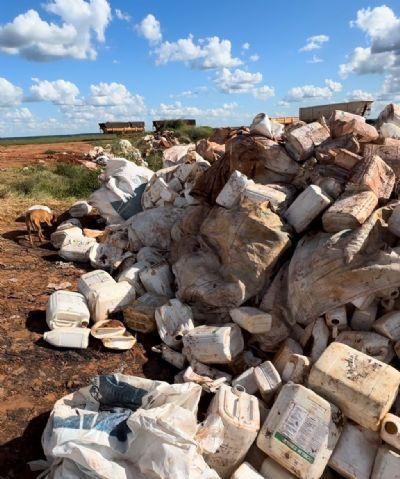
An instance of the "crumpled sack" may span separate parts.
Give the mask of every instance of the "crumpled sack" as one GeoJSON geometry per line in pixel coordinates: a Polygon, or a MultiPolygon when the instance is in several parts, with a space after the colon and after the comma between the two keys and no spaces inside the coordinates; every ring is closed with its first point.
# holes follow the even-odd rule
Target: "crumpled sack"
{"type": "Polygon", "coordinates": [[[130,244],[130,251],[137,251],[144,246],[150,246],[162,251],[169,251],[171,242],[171,230],[175,223],[180,220],[184,213],[183,209],[172,207],[160,207],[156,208],[148,209],[137,214],[126,222],[130,244]]]}
{"type": "Polygon", "coordinates": [[[400,287],[400,255],[397,249],[390,248],[397,243],[397,239],[388,231],[387,221],[393,209],[397,202],[375,211],[367,221],[359,228],[353,231],[345,230],[332,235],[321,232],[312,237],[305,236],[299,242],[290,262],[288,277],[288,301],[289,313],[293,320],[301,324],[308,324],[313,320],[330,310],[350,302],[358,297],[373,294],[383,289],[400,287]]]}
{"type": "Polygon", "coordinates": [[[120,223],[142,210],[141,199],[146,184],[153,175],[153,171],[145,167],[138,166],[131,162],[123,158],[110,158],[107,163],[105,171],[98,177],[104,185],[89,196],[89,203],[98,209],[99,213],[104,217],[109,224],[120,223]]]}
{"type": "Polygon", "coordinates": [[[177,165],[186,161],[186,155],[191,151],[195,151],[196,145],[191,143],[186,145],[175,145],[170,147],[163,151],[163,166],[164,168],[173,166],[177,165]]]}
{"type": "Polygon", "coordinates": [[[197,180],[191,192],[192,196],[202,199],[213,205],[219,193],[235,169],[244,174],[249,178],[258,183],[264,184],[280,182],[290,182],[299,170],[299,165],[287,154],[282,146],[264,137],[245,134],[240,134],[229,140],[226,145],[226,153],[221,159],[214,162],[209,169],[202,174],[197,180]]]}
{"type": "Polygon", "coordinates": [[[84,478],[107,479],[218,479],[218,475],[205,463],[195,437],[198,429],[196,420],[197,408],[201,393],[201,387],[193,383],[170,385],[164,382],[129,376],[116,374],[96,377],[91,385],[69,395],[56,402],[43,434],[42,442],[48,465],[46,479],[80,479],[84,478]]]}

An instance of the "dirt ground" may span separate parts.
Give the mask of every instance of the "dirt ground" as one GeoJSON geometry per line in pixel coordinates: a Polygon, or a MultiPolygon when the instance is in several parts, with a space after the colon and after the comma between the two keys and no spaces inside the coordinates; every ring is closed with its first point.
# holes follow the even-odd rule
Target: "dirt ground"
{"type": "MultiPolygon", "coordinates": [[[[87,350],[65,350],[53,348],[42,339],[43,332],[47,330],[45,319],[45,310],[49,295],[54,291],[50,283],[57,285],[63,282],[71,283],[68,289],[75,290],[78,277],[91,267],[62,262],[49,242],[31,247],[26,238],[25,224],[18,218],[29,206],[29,201],[0,200],[0,479],[37,477],[38,472],[31,473],[26,462],[42,458],[41,435],[54,402],[59,398],[87,384],[94,375],[115,372],[134,375],[144,375],[149,378],[162,377],[169,381],[173,376],[171,369],[149,350],[157,341],[157,337],[138,337],[138,343],[132,350],[125,352],[116,352],[105,350],[101,343],[93,338],[87,350]]],[[[68,205],[64,203],[48,202],[60,214],[68,205]]]]}
{"type": "Polygon", "coordinates": [[[0,146],[0,168],[19,167],[34,165],[44,161],[49,162],[70,160],[75,158],[82,158],[82,155],[88,153],[92,146],[89,142],[66,142],[64,143],[34,144],[0,146]]]}

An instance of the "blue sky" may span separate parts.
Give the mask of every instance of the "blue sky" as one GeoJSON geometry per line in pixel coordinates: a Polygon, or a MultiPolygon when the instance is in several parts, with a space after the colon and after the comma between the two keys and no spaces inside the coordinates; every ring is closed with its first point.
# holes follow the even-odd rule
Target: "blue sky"
{"type": "Polygon", "coordinates": [[[300,106],[356,99],[375,99],[375,113],[390,101],[400,101],[400,6],[398,2],[350,1],[337,0],[335,4],[311,0],[293,0],[286,2],[255,0],[249,4],[236,0],[189,2],[173,0],[20,0],[2,5],[0,16],[0,136],[32,135],[98,131],[97,123],[106,120],[144,119],[150,127],[151,118],[194,117],[201,125],[247,125],[254,115],[263,110],[272,116],[297,114],[300,106]]]}

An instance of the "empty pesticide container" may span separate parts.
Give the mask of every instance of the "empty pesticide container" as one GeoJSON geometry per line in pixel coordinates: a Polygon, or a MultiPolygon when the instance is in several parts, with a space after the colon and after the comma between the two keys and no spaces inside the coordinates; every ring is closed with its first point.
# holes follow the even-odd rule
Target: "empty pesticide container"
{"type": "Polygon", "coordinates": [[[231,174],[231,175],[226,183],[220,192],[216,199],[217,204],[226,208],[232,208],[235,204],[239,202],[241,195],[249,180],[245,175],[236,170],[231,174]]]}
{"type": "Polygon", "coordinates": [[[308,380],[309,387],[339,407],[345,416],[367,428],[377,431],[383,418],[390,409],[396,397],[400,381],[400,373],[392,367],[344,344],[337,342],[332,342],[311,369],[308,380]]]}
{"type": "Polygon", "coordinates": [[[70,207],[69,211],[70,215],[74,218],[80,218],[85,216],[91,213],[92,209],[93,209],[91,205],[85,201],[77,201],[70,207]]]}
{"type": "Polygon", "coordinates": [[[155,311],[155,319],[157,326],[158,332],[162,341],[172,348],[176,349],[180,347],[182,343],[182,337],[194,328],[193,315],[190,307],[175,298],[170,300],[155,311]]]}
{"type": "Polygon", "coordinates": [[[256,397],[248,394],[238,388],[232,388],[222,384],[214,397],[209,407],[208,414],[218,414],[222,420],[224,427],[224,433],[223,442],[216,452],[212,454],[206,454],[205,459],[209,466],[214,469],[222,479],[229,478],[233,472],[243,460],[256,437],[260,426],[260,419],[258,401],[256,397]]]}
{"type": "Polygon", "coordinates": [[[392,341],[396,342],[400,340],[400,311],[393,311],[386,314],[375,321],[373,325],[373,329],[378,333],[388,338],[392,341]]]}
{"type": "Polygon", "coordinates": [[[225,372],[220,371],[214,368],[210,367],[195,360],[193,360],[188,368],[183,372],[182,379],[185,382],[194,382],[202,386],[205,391],[215,393],[219,389],[222,384],[228,384],[232,381],[232,376],[225,372]]]}
{"type": "Polygon", "coordinates": [[[389,339],[377,333],[366,331],[343,331],[337,336],[336,341],[347,345],[365,353],[375,358],[376,359],[387,363],[391,361],[394,355],[394,351],[389,339]]]}
{"type": "Polygon", "coordinates": [[[116,336],[120,336],[124,334],[126,330],[125,326],[123,325],[121,321],[116,320],[105,320],[99,321],[92,326],[91,331],[92,336],[98,339],[102,339],[111,337],[116,336]]]}
{"type": "Polygon", "coordinates": [[[103,338],[102,341],[104,346],[109,349],[122,350],[128,350],[132,348],[136,343],[136,338],[129,333],[130,332],[125,331],[124,333],[120,335],[103,338]]]}
{"type": "Polygon", "coordinates": [[[394,414],[388,413],[383,419],[381,427],[381,438],[387,443],[397,449],[400,449],[400,418],[394,414]]]}
{"type": "Polygon", "coordinates": [[[110,274],[102,270],[95,270],[88,273],[83,274],[78,281],[78,288],[79,292],[85,296],[88,301],[90,300],[90,296],[97,288],[101,288],[105,284],[114,285],[115,281],[110,274]]]}
{"type": "Polygon", "coordinates": [[[233,321],[237,324],[243,329],[253,334],[266,333],[271,329],[272,319],[271,315],[257,308],[245,306],[236,308],[230,310],[229,313],[233,321]]]}
{"type": "Polygon", "coordinates": [[[251,367],[235,378],[232,382],[232,387],[241,386],[249,394],[255,394],[258,390],[258,386],[254,374],[254,367],[251,367]]]}
{"type": "Polygon", "coordinates": [[[344,477],[348,479],[369,479],[371,474],[377,452],[381,442],[378,434],[349,421],[344,425],[342,433],[331,457],[329,461],[329,466],[344,477]]]}
{"type": "Polygon", "coordinates": [[[373,471],[370,479],[400,479],[400,454],[386,446],[381,446],[378,451],[375,460],[373,471]]]}
{"type": "Polygon", "coordinates": [[[230,479],[263,479],[263,476],[258,473],[251,465],[246,462],[243,462],[239,467],[233,474],[230,479]]]}
{"type": "Polygon", "coordinates": [[[174,294],[172,288],[173,280],[174,280],[169,264],[165,261],[164,261],[155,265],[149,266],[143,270],[139,272],[140,279],[146,291],[152,293],[165,296],[169,298],[173,298],[174,294]]]}
{"type": "Polygon", "coordinates": [[[265,479],[295,479],[296,476],[292,474],[271,458],[267,457],[263,462],[260,469],[261,476],[265,479]]]}
{"type": "Polygon", "coordinates": [[[303,232],[309,225],[312,221],[318,217],[320,213],[328,207],[332,201],[331,198],[324,193],[319,186],[314,185],[310,185],[299,195],[289,207],[285,213],[285,217],[288,223],[293,226],[293,227],[297,233],[303,232]]]}
{"type": "Polygon", "coordinates": [[[90,329],[88,328],[64,327],[62,328],[58,328],[51,331],[45,332],[43,337],[48,343],[58,347],[71,348],[77,348],[84,349],[88,348],[90,329]]]}
{"type": "Polygon", "coordinates": [[[303,354],[302,348],[296,341],[291,338],[287,338],[283,343],[280,348],[275,355],[272,361],[276,369],[279,373],[281,375],[285,366],[292,354],[303,354]]]}
{"type": "Polygon", "coordinates": [[[270,457],[301,479],[320,479],[341,433],[343,419],[340,410],[334,405],[319,396],[313,391],[301,385],[291,383],[283,386],[257,438],[257,446],[270,457]]]}
{"type": "Polygon", "coordinates": [[[157,328],[155,318],[155,312],[159,307],[168,302],[168,297],[157,295],[150,293],[146,293],[141,296],[123,309],[124,320],[126,325],[132,330],[144,333],[148,333],[156,330],[157,328]]]}
{"type": "Polygon", "coordinates": [[[347,328],[347,315],[345,306],[341,306],[330,311],[325,314],[325,320],[327,325],[332,331],[332,338],[336,338],[339,330],[347,328]]]}
{"type": "Polygon", "coordinates": [[[355,309],[352,316],[351,321],[351,328],[355,330],[364,331],[370,331],[376,319],[377,310],[378,304],[376,300],[363,309],[355,309]]]}
{"type": "Polygon", "coordinates": [[[282,373],[282,381],[286,383],[290,381],[299,384],[303,384],[309,372],[311,365],[309,358],[305,356],[296,354],[292,354],[289,358],[287,364],[286,364],[282,373]]]}
{"type": "Polygon", "coordinates": [[[231,362],[237,355],[243,351],[244,347],[244,340],[239,326],[233,323],[228,323],[222,326],[210,326],[204,325],[196,327],[187,333],[183,338],[184,352],[189,359],[193,358],[203,363],[210,364],[226,364],[231,362]]]}
{"type": "Polygon", "coordinates": [[[118,282],[123,281],[127,281],[135,288],[136,294],[142,296],[145,292],[144,288],[140,280],[140,272],[147,268],[150,264],[146,262],[137,262],[131,266],[121,272],[117,278],[118,282]]]}
{"type": "Polygon", "coordinates": [[[162,345],[152,347],[152,351],[161,354],[162,359],[164,360],[178,369],[183,369],[185,365],[186,361],[186,356],[181,353],[172,349],[168,346],[164,344],[160,344],[162,345]]]}
{"type": "Polygon", "coordinates": [[[79,293],[59,290],[51,294],[47,305],[46,314],[46,321],[49,328],[53,329],[61,327],[87,327],[90,320],[90,313],[84,296],[79,293]]]}
{"type": "Polygon", "coordinates": [[[59,251],[59,255],[64,259],[68,261],[72,261],[85,262],[89,261],[89,253],[91,248],[96,242],[95,238],[90,238],[85,236],[81,236],[83,237],[73,238],[67,237],[63,242],[61,246],[59,251]]]}
{"type": "Polygon", "coordinates": [[[50,239],[53,246],[57,249],[61,248],[62,244],[68,239],[83,239],[83,233],[81,228],[73,225],[71,225],[68,227],[61,227],[61,224],[54,233],[51,234],[50,239]]]}
{"type": "Polygon", "coordinates": [[[265,402],[269,404],[275,395],[280,389],[282,385],[282,381],[278,371],[276,369],[272,362],[266,361],[254,368],[254,376],[260,393],[265,402]]]}

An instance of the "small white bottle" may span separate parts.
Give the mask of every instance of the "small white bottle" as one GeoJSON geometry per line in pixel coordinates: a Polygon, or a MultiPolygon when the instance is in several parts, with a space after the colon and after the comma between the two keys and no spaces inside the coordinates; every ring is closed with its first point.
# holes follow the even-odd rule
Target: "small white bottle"
{"type": "Polygon", "coordinates": [[[89,328],[64,327],[66,328],[58,328],[44,333],[44,338],[48,343],[58,347],[86,349],[88,347],[90,330],[89,328]]]}

